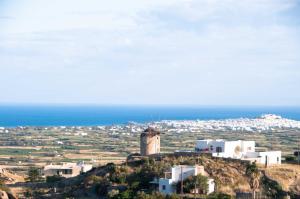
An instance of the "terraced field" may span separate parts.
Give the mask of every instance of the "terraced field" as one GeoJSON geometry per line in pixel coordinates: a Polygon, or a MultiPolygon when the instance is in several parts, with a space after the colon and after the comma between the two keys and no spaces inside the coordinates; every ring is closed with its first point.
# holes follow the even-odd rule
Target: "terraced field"
{"type": "MultiPolygon", "coordinates": [[[[0,141],[0,168],[9,168],[19,173],[26,173],[29,166],[35,166],[42,167],[45,165],[51,163],[71,162],[84,161],[90,163],[96,166],[103,165],[109,162],[119,163],[124,161],[129,154],[139,152],[139,132],[132,133],[128,130],[114,131],[85,127],[79,129],[73,128],[62,129],[61,128],[40,128],[10,129],[10,133],[2,133],[0,141]]],[[[292,155],[293,151],[297,149],[300,135],[299,130],[288,130],[280,129],[275,132],[259,132],[255,133],[237,132],[211,132],[207,131],[188,133],[174,133],[167,132],[167,129],[162,129],[161,140],[161,151],[164,153],[173,152],[176,150],[194,150],[195,140],[211,138],[213,139],[220,138],[231,140],[241,139],[244,140],[255,140],[257,144],[257,149],[262,151],[267,149],[278,150],[282,150],[284,156],[288,155],[292,155]]]]}

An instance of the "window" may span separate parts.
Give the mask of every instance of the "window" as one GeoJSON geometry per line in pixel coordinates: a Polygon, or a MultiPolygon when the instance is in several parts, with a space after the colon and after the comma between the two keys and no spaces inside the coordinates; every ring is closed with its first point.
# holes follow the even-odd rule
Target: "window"
{"type": "Polygon", "coordinates": [[[72,170],[70,169],[64,169],[63,172],[63,174],[72,174],[72,170]]]}
{"type": "Polygon", "coordinates": [[[166,190],[166,186],[164,185],[162,185],[162,190],[166,190]]]}
{"type": "Polygon", "coordinates": [[[218,153],[222,152],[222,147],[216,147],[216,152],[218,153]]]}

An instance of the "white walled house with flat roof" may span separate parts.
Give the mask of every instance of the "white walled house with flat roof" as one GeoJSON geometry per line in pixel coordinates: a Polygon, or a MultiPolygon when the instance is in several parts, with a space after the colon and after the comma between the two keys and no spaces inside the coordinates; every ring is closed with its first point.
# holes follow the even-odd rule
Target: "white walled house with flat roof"
{"type": "Polygon", "coordinates": [[[43,170],[43,174],[45,177],[50,176],[61,176],[67,178],[74,177],[86,172],[90,171],[92,169],[92,165],[81,163],[64,163],[61,165],[52,165],[52,164],[45,166],[43,170]]]}
{"type": "Polygon", "coordinates": [[[215,156],[227,158],[234,158],[239,159],[243,157],[246,153],[251,152],[255,152],[255,142],[253,141],[244,141],[240,140],[234,141],[227,141],[220,139],[216,140],[212,140],[208,139],[209,140],[198,140],[196,144],[196,149],[195,147],[196,152],[206,153],[210,153],[214,155],[215,156]]]}
{"type": "Polygon", "coordinates": [[[277,151],[255,152],[255,141],[245,141],[241,140],[233,141],[228,141],[220,139],[215,140],[208,139],[204,140],[198,140],[196,143],[195,151],[201,153],[210,153],[214,157],[229,158],[247,160],[252,162],[256,162],[260,164],[265,164],[266,166],[271,165],[277,164],[281,164],[281,151],[277,151]]]}
{"type": "Polygon", "coordinates": [[[250,160],[252,162],[256,162],[260,164],[263,164],[267,166],[279,164],[281,164],[281,151],[267,151],[265,152],[257,152],[247,153],[243,160],[250,160]]]}
{"type": "MultiPolygon", "coordinates": [[[[159,181],[159,192],[169,195],[175,193],[176,193],[176,184],[182,180],[184,180],[191,176],[195,176],[199,175],[208,176],[208,174],[204,171],[204,167],[202,166],[194,165],[196,166],[178,165],[180,166],[175,166],[171,168],[171,171],[166,173],[167,174],[171,174],[167,177],[167,175],[166,174],[165,178],[160,178],[159,181]]],[[[208,191],[207,195],[215,191],[214,190],[215,184],[213,179],[209,178],[208,181],[208,191]]]]}

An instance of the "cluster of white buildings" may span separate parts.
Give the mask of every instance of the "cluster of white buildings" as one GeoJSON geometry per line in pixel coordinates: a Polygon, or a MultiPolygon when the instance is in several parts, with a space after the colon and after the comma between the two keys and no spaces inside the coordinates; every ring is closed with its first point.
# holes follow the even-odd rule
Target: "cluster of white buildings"
{"type": "MultiPolygon", "coordinates": [[[[260,164],[264,164],[266,166],[272,165],[281,164],[281,151],[256,152],[255,147],[255,141],[246,141],[240,140],[232,141],[228,141],[220,139],[215,140],[207,139],[205,140],[200,140],[196,141],[195,151],[199,153],[207,153],[212,154],[213,157],[228,158],[244,160],[260,164]]],[[[176,184],[192,176],[202,175],[209,177],[209,176],[205,171],[203,166],[194,165],[196,166],[179,165],[171,168],[171,171],[166,173],[165,178],[159,178],[159,190],[161,193],[168,194],[176,193],[176,184]]],[[[214,190],[215,184],[213,178],[208,178],[208,190],[206,194],[209,194],[215,191],[214,190]]],[[[193,190],[198,194],[199,190],[193,190]]]]}
{"type": "Polygon", "coordinates": [[[242,141],[244,140],[231,141],[221,140],[223,139],[215,140],[208,139],[206,140],[198,140],[196,143],[195,151],[201,153],[208,153],[212,154],[212,156],[216,157],[229,158],[245,160],[258,163],[263,164],[267,166],[277,164],[281,164],[281,151],[256,152],[255,147],[255,141],[242,141]]]}
{"type": "Polygon", "coordinates": [[[166,129],[170,132],[176,132],[178,133],[183,132],[197,132],[202,130],[207,131],[239,131],[254,132],[269,131],[273,131],[279,129],[285,129],[296,128],[300,129],[300,121],[292,120],[283,118],[279,116],[271,114],[263,115],[261,117],[253,119],[245,118],[236,119],[214,120],[194,120],[172,121],[167,121],[155,122],[156,128],[162,127],[166,129]]]}

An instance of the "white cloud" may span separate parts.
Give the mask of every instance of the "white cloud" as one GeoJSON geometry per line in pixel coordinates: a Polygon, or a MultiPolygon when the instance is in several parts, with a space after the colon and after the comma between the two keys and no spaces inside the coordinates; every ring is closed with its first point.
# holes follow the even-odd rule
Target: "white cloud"
{"type": "Polygon", "coordinates": [[[216,1],[218,0],[138,1],[129,0],[108,2],[92,0],[87,1],[61,0],[50,1],[42,0],[29,0],[18,4],[5,11],[5,15],[15,18],[6,23],[5,28],[0,34],[0,70],[4,77],[0,82],[0,89],[5,91],[5,96],[1,97],[0,101],[33,102],[71,102],[161,104],[228,104],[232,105],[251,104],[279,104],[284,105],[299,104],[300,95],[290,90],[295,90],[300,83],[299,55],[300,51],[299,25],[286,23],[286,12],[297,7],[297,0],[247,0],[243,1],[235,0],[216,1]],[[148,98],[147,93],[159,94],[148,98]],[[4,89],[9,84],[11,89],[4,89]],[[284,101],[279,97],[285,95],[284,101]]]}

